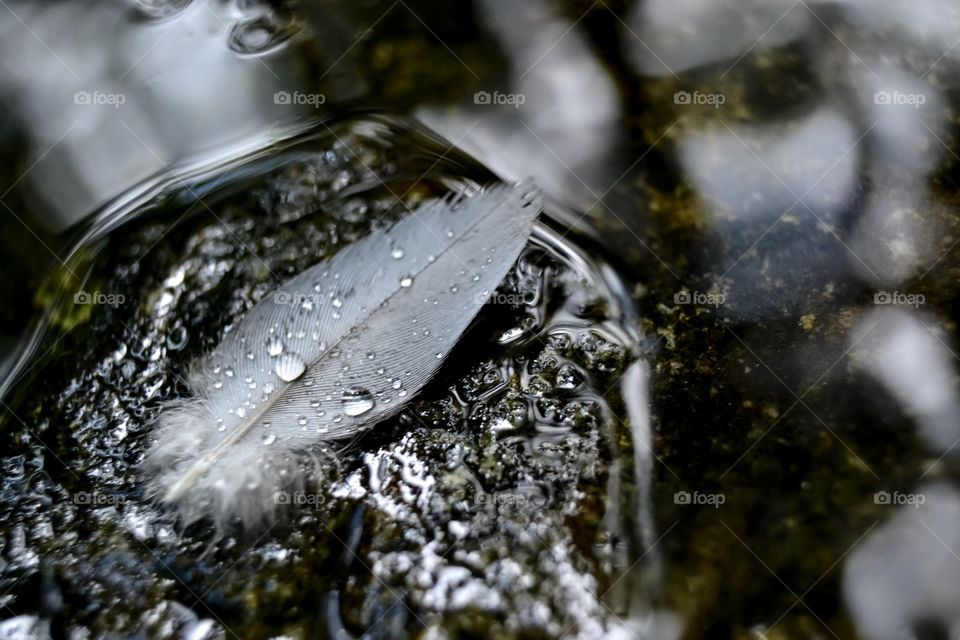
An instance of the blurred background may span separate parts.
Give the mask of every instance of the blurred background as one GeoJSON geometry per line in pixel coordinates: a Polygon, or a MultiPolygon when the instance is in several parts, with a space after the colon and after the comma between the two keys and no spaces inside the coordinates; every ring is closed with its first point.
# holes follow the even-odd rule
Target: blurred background
{"type": "Polygon", "coordinates": [[[957,351],[960,274],[958,111],[960,96],[960,6],[943,0],[478,0],[450,3],[427,0],[258,2],[246,0],[119,0],[94,3],[0,1],[0,196],[0,352],[7,391],[36,357],[52,286],[83,279],[70,262],[94,239],[125,223],[144,204],[178,184],[195,183],[312,127],[375,114],[440,136],[424,157],[455,163],[464,152],[505,180],[534,176],[551,203],[550,217],[617,273],[636,311],[649,375],[627,421],[649,414],[649,442],[637,447],[651,493],[645,557],[658,559],[647,588],[649,614],[616,637],[669,637],[946,639],[960,637],[960,394],[957,351]]]}

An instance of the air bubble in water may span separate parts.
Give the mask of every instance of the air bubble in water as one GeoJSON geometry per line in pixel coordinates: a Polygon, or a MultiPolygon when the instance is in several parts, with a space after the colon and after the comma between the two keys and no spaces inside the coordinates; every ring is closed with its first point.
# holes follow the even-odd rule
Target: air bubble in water
{"type": "Polygon", "coordinates": [[[231,30],[228,40],[228,47],[238,53],[248,55],[262,55],[279,48],[285,44],[299,29],[296,23],[279,15],[269,14],[236,24],[231,30]]]}

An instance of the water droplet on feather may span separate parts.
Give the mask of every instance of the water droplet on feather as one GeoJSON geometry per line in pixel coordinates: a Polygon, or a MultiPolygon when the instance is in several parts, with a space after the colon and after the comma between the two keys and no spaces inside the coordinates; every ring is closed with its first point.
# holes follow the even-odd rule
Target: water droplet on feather
{"type": "Polygon", "coordinates": [[[375,401],[372,394],[367,389],[360,387],[352,387],[343,392],[342,401],[344,413],[348,416],[355,417],[368,412],[375,406],[375,401]]]}
{"type": "Polygon", "coordinates": [[[267,342],[267,352],[271,357],[275,357],[281,354],[284,350],[284,346],[282,342],[279,338],[275,336],[271,336],[267,342]]]}
{"type": "Polygon", "coordinates": [[[302,358],[296,354],[285,354],[277,360],[275,367],[275,372],[284,382],[291,382],[297,379],[303,374],[306,369],[306,365],[302,358]]]}

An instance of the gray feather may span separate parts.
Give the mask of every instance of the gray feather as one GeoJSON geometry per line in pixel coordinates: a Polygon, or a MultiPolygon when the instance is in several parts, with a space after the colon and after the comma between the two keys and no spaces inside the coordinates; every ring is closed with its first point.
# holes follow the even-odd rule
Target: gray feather
{"type": "Polygon", "coordinates": [[[146,462],[152,471],[149,493],[178,504],[186,521],[209,516],[222,523],[237,518],[250,527],[273,516],[276,492],[301,490],[304,480],[298,452],[307,452],[325,442],[349,438],[394,414],[427,383],[519,255],[541,208],[540,197],[530,181],[518,186],[497,186],[474,196],[438,201],[422,206],[388,230],[375,231],[330,258],[306,270],[260,301],[224,337],[218,347],[194,366],[188,381],[193,397],[165,405],[157,418],[155,440],[146,462]]]}

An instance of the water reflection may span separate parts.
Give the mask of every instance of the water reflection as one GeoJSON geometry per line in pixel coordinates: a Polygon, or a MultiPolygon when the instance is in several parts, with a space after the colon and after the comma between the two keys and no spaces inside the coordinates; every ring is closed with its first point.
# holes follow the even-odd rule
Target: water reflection
{"type": "Polygon", "coordinates": [[[10,11],[20,18],[0,21],[0,64],[12,114],[29,137],[31,150],[24,162],[23,189],[40,202],[32,203],[36,223],[55,233],[75,224],[110,197],[174,164],[235,146],[262,146],[279,137],[276,126],[316,112],[311,103],[275,100],[276,91],[307,93],[309,83],[302,72],[293,71],[291,51],[277,49],[295,33],[289,25],[279,22],[267,7],[248,3],[102,3],[91,7],[70,3],[10,2],[10,11]],[[256,40],[242,44],[247,49],[260,45],[265,56],[236,56],[237,39],[256,40]],[[162,19],[144,20],[144,11],[162,19]]]}
{"type": "MultiPolygon", "coordinates": [[[[851,338],[853,346],[862,353],[858,361],[868,374],[877,379],[891,396],[896,399],[904,413],[916,421],[920,435],[931,449],[939,456],[952,452],[960,440],[960,398],[956,384],[958,374],[955,355],[943,338],[936,334],[936,320],[907,309],[884,309],[868,313],[858,320],[851,338]]],[[[916,306],[923,303],[922,295],[913,294],[909,300],[904,294],[885,293],[889,296],[904,296],[904,300],[896,300],[901,304],[916,301],[916,306]]]]}
{"type": "Polygon", "coordinates": [[[913,493],[886,493],[890,501],[899,501],[892,516],[869,533],[865,541],[852,552],[844,567],[843,586],[844,598],[861,637],[879,640],[898,640],[904,638],[952,638],[960,635],[960,614],[956,605],[960,597],[960,527],[960,493],[952,484],[936,483],[919,486],[913,493]]]}
{"type": "Polygon", "coordinates": [[[733,63],[751,51],[780,46],[802,36],[811,26],[813,19],[800,3],[789,0],[724,0],[709,2],[701,0],[651,0],[636,3],[628,19],[628,28],[636,38],[625,34],[624,40],[629,48],[633,62],[644,76],[672,76],[702,66],[725,62],[733,63]]]}
{"type": "Polygon", "coordinates": [[[552,197],[586,210],[597,203],[599,185],[606,183],[617,164],[617,133],[620,115],[616,85],[599,61],[590,54],[588,42],[570,21],[554,14],[549,3],[543,0],[518,3],[507,0],[485,0],[476,7],[485,25],[497,37],[510,61],[510,72],[492,82],[480,80],[480,91],[452,108],[426,107],[417,113],[424,122],[478,157],[505,177],[516,180],[532,174],[552,197]],[[497,96],[504,96],[505,103],[496,104],[497,96]],[[489,95],[491,103],[484,102],[482,96],[489,95]]]}
{"type": "Polygon", "coordinates": [[[871,164],[878,168],[877,177],[871,186],[851,233],[850,248],[861,260],[856,264],[861,276],[883,286],[895,286],[909,277],[921,273],[937,256],[937,237],[943,230],[937,218],[923,211],[937,205],[926,183],[945,150],[941,145],[941,137],[947,134],[948,115],[944,101],[939,92],[915,76],[903,70],[873,65],[881,76],[866,75],[855,85],[858,105],[864,122],[872,123],[869,145],[871,164]]]}
{"type": "MultiPolygon", "coordinates": [[[[268,146],[305,117],[339,115],[347,107],[406,107],[446,137],[445,146],[426,145],[407,181],[426,171],[464,147],[505,178],[535,176],[551,198],[571,206],[566,217],[599,242],[590,248],[625,273],[643,312],[636,324],[650,336],[649,360],[621,381],[637,460],[638,523],[648,550],[635,593],[624,596],[617,612],[640,637],[912,637],[960,635],[956,613],[958,494],[957,282],[960,277],[956,146],[960,11],[946,0],[775,0],[653,0],[619,3],[477,0],[461,18],[427,1],[396,4],[306,3],[295,13],[246,2],[196,2],[93,5],[10,3],[19,19],[0,22],[3,105],[29,150],[8,182],[37,229],[63,230],[130,186],[170,166],[226,160],[268,146]],[[684,504],[674,496],[698,492],[726,498],[717,509],[684,504]],[[882,504],[874,494],[925,495],[924,504],[882,504]],[[84,91],[96,105],[75,102],[84,91]]],[[[280,208],[295,219],[299,199],[280,208]]]]}

